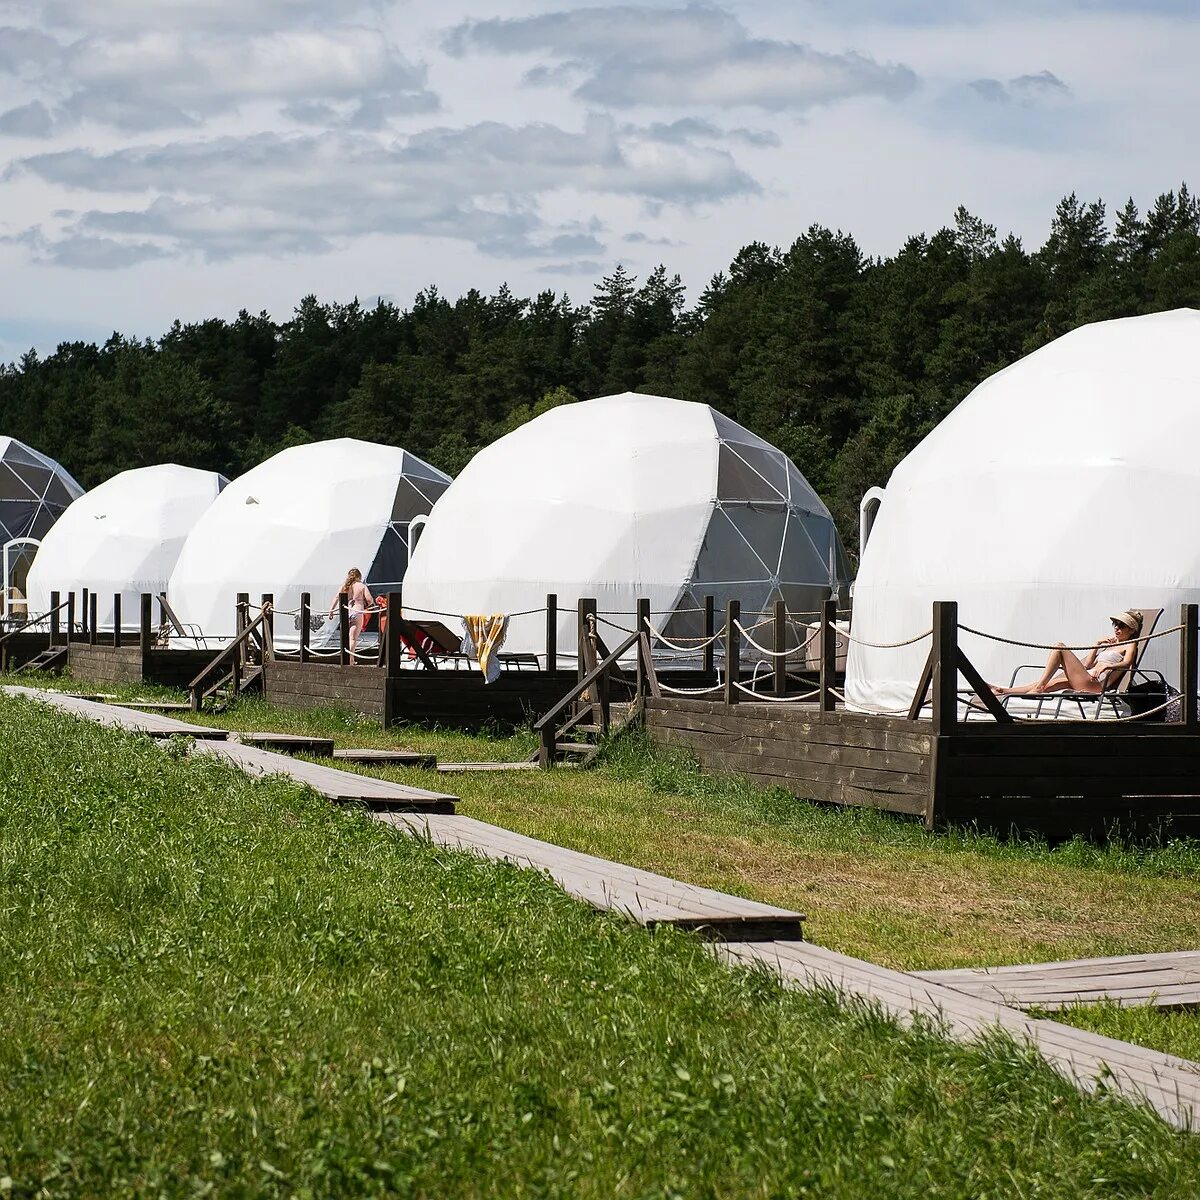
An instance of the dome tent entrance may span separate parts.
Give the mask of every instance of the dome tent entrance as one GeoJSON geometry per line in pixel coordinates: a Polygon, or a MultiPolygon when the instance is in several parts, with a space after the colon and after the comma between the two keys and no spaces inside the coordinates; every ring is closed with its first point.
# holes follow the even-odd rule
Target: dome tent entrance
{"type": "MultiPolygon", "coordinates": [[[[1165,608],[1164,627],[1184,602],[1200,601],[1200,547],[1189,520],[1200,485],[1200,311],[1178,311],[1092,324],[1067,334],[983,382],[896,467],[887,486],[855,583],[853,632],[861,641],[898,642],[929,628],[933,601],[957,600],[960,624],[1022,642],[1086,645],[1109,633],[1108,614],[1141,607],[1165,608]]],[[[907,707],[930,646],[927,640],[902,649],[877,649],[852,643],[848,660],[846,694],[851,707],[889,711],[907,707]]],[[[963,650],[987,681],[1007,683],[1015,666],[1045,660],[1045,651],[1010,646],[962,633],[963,650]]],[[[1150,641],[1142,665],[1178,676],[1178,645],[1172,637],[1150,641]]]]}
{"type": "Polygon", "coordinates": [[[77,611],[82,611],[82,592],[85,588],[97,596],[97,626],[107,628],[114,624],[114,595],[121,594],[122,627],[137,629],[140,617],[140,594],[164,592],[187,535],[228,482],[218,473],[171,464],[163,464],[121,472],[75,500],[44,538],[29,575],[29,598],[32,611],[48,611],[51,591],[58,591],[63,599],[76,592],[77,611]]]}
{"type": "MultiPolygon", "coordinates": [[[[554,408],[479,452],[438,503],[417,546],[405,586],[405,609],[410,612],[521,614],[542,607],[549,592],[560,598],[558,645],[568,658],[575,648],[574,605],[579,597],[596,597],[602,618],[629,628],[638,598],[650,599],[654,624],[673,640],[701,635],[704,597],[712,595],[719,607],[736,598],[747,614],[764,611],[781,598],[792,612],[810,612],[848,580],[848,564],[831,516],[794,464],[779,450],[708,406],[662,397],[628,393],[554,408]]],[[[537,612],[512,618],[505,649],[540,655],[545,649],[545,619],[537,612]]]]}
{"type": "Polygon", "coordinates": [[[449,476],[402,449],[353,439],[337,439],[287,448],[232,482],[196,525],[186,542],[169,582],[169,597],[182,622],[198,626],[207,637],[226,638],[234,636],[236,593],[247,592],[255,604],[263,592],[272,594],[280,614],[275,624],[277,642],[298,638],[298,621],[282,614],[298,609],[302,592],[310,592],[315,613],[328,606],[350,567],[358,567],[373,590],[398,587],[406,573],[408,525],[415,517],[427,514],[450,482],[449,476]]]}

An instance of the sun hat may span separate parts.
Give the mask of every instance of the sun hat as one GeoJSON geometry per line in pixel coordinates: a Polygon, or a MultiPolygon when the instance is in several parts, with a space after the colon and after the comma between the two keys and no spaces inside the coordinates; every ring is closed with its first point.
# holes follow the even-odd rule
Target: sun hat
{"type": "Polygon", "coordinates": [[[1139,612],[1131,610],[1127,610],[1110,616],[1110,620],[1120,623],[1133,630],[1135,634],[1140,633],[1143,623],[1143,615],[1139,612]]]}

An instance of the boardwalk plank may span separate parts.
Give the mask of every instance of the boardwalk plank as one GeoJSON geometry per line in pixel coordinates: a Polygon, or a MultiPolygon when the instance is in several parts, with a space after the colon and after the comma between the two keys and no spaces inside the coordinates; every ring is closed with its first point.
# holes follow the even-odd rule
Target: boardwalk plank
{"type": "Polygon", "coordinates": [[[605,910],[619,912],[645,925],[672,924],[711,937],[738,936],[747,941],[793,931],[783,936],[799,936],[803,919],[801,914],[701,887],[561,847],[461,816],[452,819],[387,814],[383,819],[398,828],[441,845],[507,861],[548,874],[569,894],[605,910]]]}
{"type": "Polygon", "coordinates": [[[234,742],[197,743],[197,749],[230,761],[252,775],[281,774],[312,788],[330,800],[339,803],[360,803],[372,808],[452,812],[457,797],[298,760],[289,756],[234,742]]]}
{"type": "Polygon", "coordinates": [[[126,729],[155,737],[186,736],[201,739],[224,739],[229,736],[227,731],[181,721],[152,712],[145,712],[97,702],[58,692],[10,685],[3,688],[5,694],[22,696],[40,701],[62,710],[106,726],[126,729]]]}
{"type": "Polygon", "coordinates": [[[975,995],[1018,1007],[1058,1007],[1073,1003],[1097,1003],[1105,1000],[1124,1005],[1146,1004],[1164,1008],[1176,1008],[1200,1005],[1200,950],[985,968],[915,972],[917,977],[975,995]]]}
{"type": "Polygon", "coordinates": [[[1180,1129],[1195,1129],[1200,1122],[1200,1064],[1047,1020],[1031,1018],[1015,1009],[908,974],[883,968],[805,942],[723,943],[714,950],[728,962],[768,967],[787,983],[804,987],[830,986],[877,1002],[904,1023],[919,1014],[938,1019],[956,1040],[972,1040],[989,1029],[998,1027],[1034,1046],[1053,1068],[1086,1091],[1108,1086],[1130,1100],[1144,1100],[1168,1122],[1180,1129]]]}

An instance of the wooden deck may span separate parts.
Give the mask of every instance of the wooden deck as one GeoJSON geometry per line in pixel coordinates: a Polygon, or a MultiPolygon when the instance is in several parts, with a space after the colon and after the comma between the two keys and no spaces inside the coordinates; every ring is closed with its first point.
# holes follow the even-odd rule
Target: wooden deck
{"type": "Polygon", "coordinates": [[[804,942],[784,940],[740,944],[732,942],[713,947],[728,962],[749,966],[762,966],[778,974],[786,984],[805,988],[832,987],[848,995],[872,1000],[905,1024],[912,1021],[914,1014],[938,1018],[954,1040],[971,1041],[997,1027],[1035,1048],[1059,1073],[1087,1092],[1109,1087],[1130,1100],[1143,1099],[1165,1120],[1179,1129],[1200,1129],[1200,1064],[1044,1019],[1036,1019],[993,1000],[979,998],[943,984],[881,967],[804,942]]]}
{"type": "Polygon", "coordinates": [[[465,850],[487,858],[500,859],[549,875],[565,892],[602,910],[618,912],[648,927],[666,923],[711,938],[756,939],[801,936],[803,915],[691,884],[547,843],[463,816],[448,818],[385,814],[381,819],[397,828],[447,847],[465,850]]]}
{"type": "Polygon", "coordinates": [[[1177,952],[1089,959],[1011,966],[914,972],[915,977],[981,998],[1014,1007],[1052,1009],[1077,1003],[1090,1004],[1105,1001],[1122,1006],[1149,1005],[1162,1008],[1182,1008],[1200,1005],[1200,949],[1177,952]]]}

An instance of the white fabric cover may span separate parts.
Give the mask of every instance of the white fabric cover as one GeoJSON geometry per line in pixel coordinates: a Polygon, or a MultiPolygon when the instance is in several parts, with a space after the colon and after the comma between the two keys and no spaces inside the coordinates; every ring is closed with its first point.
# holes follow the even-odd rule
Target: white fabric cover
{"type": "Polygon", "coordinates": [[[82,591],[85,587],[97,595],[97,627],[112,627],[114,594],[122,594],[122,627],[136,629],[140,620],[140,593],[157,594],[165,589],[187,534],[228,482],[218,473],[170,464],[123,471],[75,500],[44,538],[27,579],[31,614],[49,610],[51,591],[58,590],[64,602],[72,591],[76,593],[77,614],[82,615],[82,591]]]}
{"type": "MultiPolygon", "coordinates": [[[[450,482],[449,476],[400,448],[346,438],[287,448],[233,481],[196,525],[185,544],[169,584],[168,595],[182,622],[199,626],[207,637],[233,636],[237,592],[247,592],[255,605],[263,593],[272,593],[278,610],[296,610],[303,592],[311,593],[314,613],[328,607],[351,566],[360,568],[370,587],[398,586],[405,574],[407,522],[428,511],[450,482]]],[[[276,639],[283,642],[298,637],[296,621],[280,615],[275,622],[276,639]]]]}
{"type": "Polygon", "coordinates": [[[16,439],[0,436],[0,544],[19,538],[42,539],[61,514],[84,490],[60,464],[16,439]]]}
{"type": "MultiPolygon", "coordinates": [[[[1130,607],[1165,607],[1161,628],[1177,624],[1180,603],[1200,601],[1200,541],[1192,518],[1200,491],[1200,311],[1176,311],[1085,325],[984,381],[895,468],[864,553],[854,591],[852,634],[872,642],[896,642],[930,628],[932,601],[957,600],[961,624],[1025,642],[1087,644],[1111,633],[1108,617],[1130,607]]],[[[850,647],[846,691],[851,705],[870,710],[906,708],[929,649],[929,640],[901,650],[850,647]]],[[[963,633],[960,644],[987,681],[1007,684],[1015,665],[1044,662],[1046,652],[999,644],[963,633]]],[[[1174,637],[1150,642],[1143,664],[1177,678],[1178,644],[1174,637]]]]}
{"type": "Polygon", "coordinates": [[[511,614],[506,652],[542,654],[545,648],[544,614],[518,615],[544,606],[547,593],[559,596],[559,654],[571,659],[576,649],[574,609],[579,598],[593,597],[612,623],[599,630],[610,647],[624,637],[639,597],[650,599],[656,626],[675,638],[701,633],[703,596],[713,594],[720,612],[728,598],[738,598],[749,615],[782,597],[793,611],[813,611],[848,576],[846,558],[829,512],[794,465],[777,449],[707,406],[661,397],[629,393],[558,407],[538,417],[478,453],[437,504],[416,547],[403,593],[407,613],[511,614]]]}

